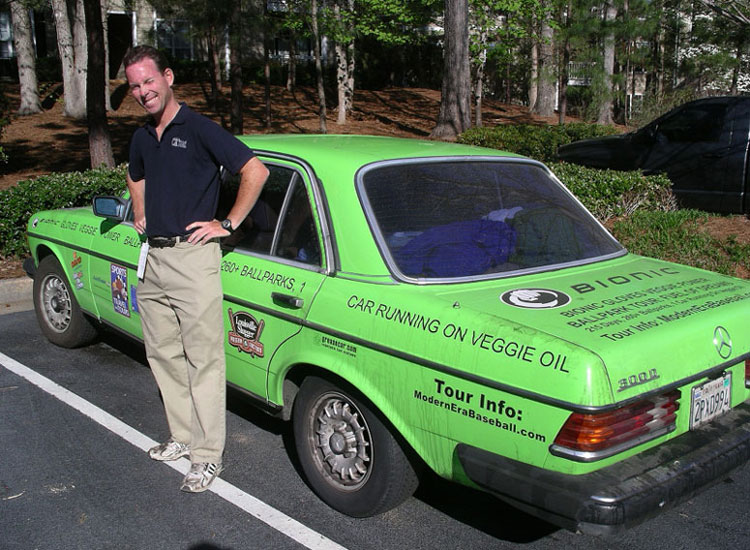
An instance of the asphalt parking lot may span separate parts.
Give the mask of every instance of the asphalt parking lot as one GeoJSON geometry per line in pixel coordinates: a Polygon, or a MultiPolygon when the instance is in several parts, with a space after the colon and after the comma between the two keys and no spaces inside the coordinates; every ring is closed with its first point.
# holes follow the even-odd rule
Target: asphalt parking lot
{"type": "Polygon", "coordinates": [[[188,460],[172,465],[150,461],[143,450],[166,435],[166,424],[155,383],[139,346],[106,332],[98,343],[71,351],[53,346],[39,332],[30,299],[30,281],[0,283],[0,549],[138,549],[151,548],[197,550],[316,548],[322,550],[355,549],[517,548],[520,543],[527,549],[650,549],[668,544],[676,549],[746,548],[750,530],[747,520],[747,495],[750,488],[750,469],[745,468],[711,490],[618,537],[605,539],[576,535],[519,512],[488,495],[428,477],[414,496],[397,509],[373,518],[353,519],[335,512],[318,500],[302,479],[291,447],[288,426],[253,409],[240,396],[230,393],[227,417],[228,435],[225,473],[209,492],[198,495],[183,494],[177,489],[188,460]]]}

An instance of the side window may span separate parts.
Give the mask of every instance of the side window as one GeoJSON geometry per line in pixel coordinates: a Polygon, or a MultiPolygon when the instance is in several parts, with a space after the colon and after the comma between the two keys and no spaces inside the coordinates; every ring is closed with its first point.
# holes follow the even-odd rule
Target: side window
{"type": "Polygon", "coordinates": [[[309,264],[320,265],[321,256],[320,251],[320,246],[313,215],[308,195],[302,181],[298,179],[290,193],[288,206],[281,224],[281,229],[277,252],[277,256],[309,264]]]}
{"type": "Polygon", "coordinates": [[[686,108],[679,111],[659,124],[657,131],[657,138],[660,136],[672,143],[717,142],[722,139],[722,129],[724,124],[727,106],[722,104],[703,104],[686,108]]]}
{"type": "MultiPolygon", "coordinates": [[[[286,168],[270,165],[269,170],[269,176],[258,200],[253,208],[241,225],[236,229],[234,233],[223,241],[224,246],[239,248],[264,254],[270,254],[279,215],[291,181],[295,174],[293,170],[286,168]]],[[[235,201],[239,185],[239,179],[235,177],[230,177],[223,180],[216,219],[222,219],[226,217],[235,201]]]]}
{"type": "MultiPolygon", "coordinates": [[[[308,194],[301,178],[297,172],[288,168],[268,164],[269,177],[257,202],[245,220],[232,235],[223,240],[223,246],[257,253],[276,256],[318,266],[321,260],[320,245],[308,194]]],[[[228,177],[222,183],[216,219],[225,218],[235,201],[239,184],[238,177],[228,177]]]]}

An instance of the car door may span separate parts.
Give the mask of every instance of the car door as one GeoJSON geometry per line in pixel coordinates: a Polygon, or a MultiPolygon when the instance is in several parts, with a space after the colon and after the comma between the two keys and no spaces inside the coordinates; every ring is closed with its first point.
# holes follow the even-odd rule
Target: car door
{"type": "Polygon", "coordinates": [[[126,221],[118,222],[108,219],[102,219],[92,240],[89,268],[91,289],[99,318],[103,322],[138,338],[142,338],[142,330],[137,301],[137,267],[141,246],[146,236],[139,235],[134,227],[131,213],[126,213],[126,221]]]}
{"type": "Polygon", "coordinates": [[[653,143],[642,164],[645,174],[665,172],[673,183],[673,190],[683,205],[710,210],[720,210],[723,195],[725,191],[728,161],[732,136],[728,103],[724,98],[690,103],[674,111],[655,123],[651,131],[653,143]]]}
{"type": "MultiPolygon", "coordinates": [[[[223,241],[224,254],[221,268],[224,293],[225,348],[227,360],[227,381],[264,400],[267,396],[267,370],[275,350],[299,332],[316,292],[326,275],[330,254],[326,249],[313,175],[310,169],[299,164],[279,159],[261,158],[269,169],[270,174],[257,203],[247,218],[234,234],[223,241]]],[[[223,184],[218,218],[233,205],[238,183],[230,179],[223,184]]]]}

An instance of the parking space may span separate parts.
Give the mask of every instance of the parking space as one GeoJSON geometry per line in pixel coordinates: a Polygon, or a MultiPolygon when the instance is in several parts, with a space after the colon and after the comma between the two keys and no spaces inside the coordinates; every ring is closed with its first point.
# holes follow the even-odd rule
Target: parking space
{"type": "Polygon", "coordinates": [[[317,548],[397,549],[402,548],[509,548],[521,543],[530,548],[652,548],[653,541],[667,536],[677,548],[715,548],[742,547],[749,533],[744,514],[750,477],[747,469],[698,498],[615,539],[606,541],[562,531],[513,509],[490,496],[428,477],[416,495],[394,511],[369,519],[349,519],[321,503],[303,481],[297,468],[286,424],[259,413],[236,394],[229,392],[227,469],[214,491],[194,496],[178,491],[181,474],[170,466],[149,460],[142,449],[166,436],[166,426],[156,386],[138,345],[110,334],[92,346],[70,351],[52,346],[40,335],[32,311],[0,316],[0,527],[3,549],[52,548],[142,549],[317,548]]]}

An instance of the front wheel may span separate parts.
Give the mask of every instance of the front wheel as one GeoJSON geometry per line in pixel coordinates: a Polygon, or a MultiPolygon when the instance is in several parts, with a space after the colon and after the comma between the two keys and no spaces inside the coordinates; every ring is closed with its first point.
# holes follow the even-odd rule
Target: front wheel
{"type": "Polygon", "coordinates": [[[321,499],[336,510],[353,517],[369,517],[396,507],[413,493],[418,484],[417,474],[396,438],[366,402],[354,396],[354,392],[342,389],[322,378],[308,377],[302,384],[294,405],[293,420],[295,443],[300,462],[309,484],[321,499]]]}
{"type": "Polygon", "coordinates": [[[81,311],[61,266],[54,256],[47,256],[41,260],[34,277],[33,298],[35,310],[38,322],[43,333],[51,342],[61,347],[74,348],[91,342],[97,336],[97,329],[81,311]]]}

